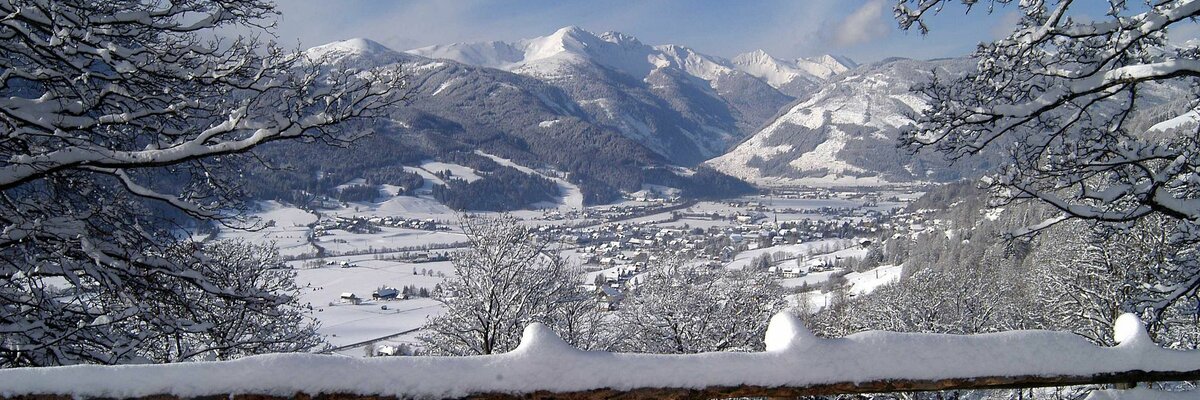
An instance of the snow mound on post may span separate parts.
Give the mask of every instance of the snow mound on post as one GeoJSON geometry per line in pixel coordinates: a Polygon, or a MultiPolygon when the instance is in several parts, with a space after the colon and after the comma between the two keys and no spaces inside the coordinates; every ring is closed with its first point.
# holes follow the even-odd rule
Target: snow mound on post
{"type": "Polygon", "coordinates": [[[1115,320],[1113,328],[1114,330],[1114,341],[1121,347],[1158,347],[1149,336],[1145,324],[1141,321],[1139,317],[1131,313],[1124,313],[1115,320]]]}
{"type": "Polygon", "coordinates": [[[526,326],[523,331],[521,340],[517,348],[508,354],[528,356],[532,355],[541,356],[567,356],[580,354],[581,351],[571,346],[564,341],[546,325],[538,322],[534,322],[526,326]]]}
{"type": "Polygon", "coordinates": [[[789,312],[785,311],[776,314],[772,317],[765,334],[765,348],[767,352],[785,352],[794,349],[801,349],[816,342],[818,339],[796,316],[789,312]]]}

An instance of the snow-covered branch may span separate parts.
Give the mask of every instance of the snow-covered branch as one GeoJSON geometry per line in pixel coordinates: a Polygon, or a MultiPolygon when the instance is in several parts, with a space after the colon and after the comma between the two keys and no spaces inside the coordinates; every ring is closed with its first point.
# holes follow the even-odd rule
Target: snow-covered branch
{"type": "MultiPolygon", "coordinates": [[[[1137,7],[1113,1],[1106,16],[1096,19],[1078,19],[1077,2],[1014,2],[998,0],[991,3],[1017,7],[1021,17],[1010,37],[980,46],[974,54],[977,69],[959,76],[942,76],[916,89],[932,104],[917,119],[917,124],[901,135],[901,143],[912,150],[933,150],[953,160],[980,153],[1005,154],[1008,160],[986,183],[1002,201],[1032,200],[1052,206],[1066,218],[1126,226],[1143,219],[1163,216],[1179,243],[1200,243],[1200,178],[1200,127],[1189,119],[1200,106],[1200,50],[1194,41],[1176,45],[1171,31],[1193,24],[1200,15],[1200,0],[1159,1],[1137,7]]],[[[901,0],[895,6],[901,27],[924,26],[921,19],[960,0],[901,0]]],[[[1194,285],[1185,285],[1183,290],[1162,290],[1166,303],[1196,294],[1194,285]]],[[[1033,226],[1018,233],[1030,234],[1046,227],[1033,226]]],[[[1190,264],[1191,273],[1200,275],[1200,265],[1190,264]]],[[[975,1],[960,1],[970,7],[975,1]]]]}
{"type": "MultiPolygon", "coordinates": [[[[268,36],[275,5],[263,0],[184,0],[153,2],[0,0],[0,333],[0,367],[145,361],[178,361],[195,357],[220,357],[288,348],[270,330],[244,331],[241,320],[222,326],[194,322],[204,301],[219,303],[215,308],[242,307],[246,315],[278,313],[286,297],[243,282],[223,281],[220,266],[239,269],[210,256],[214,249],[189,241],[183,226],[199,221],[243,226],[244,196],[236,177],[237,162],[261,145],[282,140],[320,141],[343,145],[371,131],[352,125],[405,101],[405,76],[397,66],[362,71],[332,68],[297,51],[285,50],[256,36],[222,40],[218,31],[249,29],[268,36]],[[234,340],[205,343],[192,339],[167,344],[164,338],[220,332],[244,332],[234,340]]],[[[299,349],[315,343],[301,338],[299,349]]],[[[296,325],[282,320],[280,327],[296,325]]]]}

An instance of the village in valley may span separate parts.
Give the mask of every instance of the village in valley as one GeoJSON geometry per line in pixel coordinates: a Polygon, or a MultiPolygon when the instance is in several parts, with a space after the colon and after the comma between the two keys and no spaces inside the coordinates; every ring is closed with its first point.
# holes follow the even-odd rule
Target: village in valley
{"type": "MultiPolygon", "coordinates": [[[[778,189],[758,195],[712,201],[683,200],[668,188],[648,188],[614,204],[579,208],[565,205],[504,213],[531,227],[537,238],[583,275],[580,280],[600,311],[618,311],[627,292],[643,282],[639,276],[668,257],[715,268],[764,270],[785,288],[789,305],[817,311],[828,305],[832,296],[861,294],[900,278],[901,268],[878,259],[866,266],[864,257],[881,258],[880,237],[922,228],[924,213],[904,211],[910,202],[922,194],[919,188],[806,188],[778,189]]],[[[427,319],[443,313],[441,282],[454,275],[453,257],[469,244],[459,225],[463,218],[486,217],[497,213],[460,213],[420,196],[396,196],[369,203],[322,202],[323,207],[306,210],[276,202],[263,202],[257,215],[269,228],[256,232],[222,231],[216,237],[276,243],[287,266],[295,270],[303,301],[308,304],[335,353],[356,356],[420,354],[421,342],[416,339],[427,319]]]]}

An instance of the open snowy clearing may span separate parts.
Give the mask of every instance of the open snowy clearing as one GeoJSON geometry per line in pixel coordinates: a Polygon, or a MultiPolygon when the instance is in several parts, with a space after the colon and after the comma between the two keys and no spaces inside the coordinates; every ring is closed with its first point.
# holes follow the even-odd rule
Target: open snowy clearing
{"type": "Polygon", "coordinates": [[[445,279],[437,275],[453,276],[453,266],[448,262],[437,262],[416,264],[376,260],[356,262],[356,268],[342,268],[335,265],[322,268],[297,270],[296,283],[302,287],[301,302],[310,304],[313,308],[313,315],[322,323],[319,331],[334,346],[343,346],[421,328],[429,317],[439,315],[444,311],[443,305],[434,299],[418,298],[407,300],[371,301],[371,292],[382,286],[401,288],[410,285],[431,290],[445,279]],[[352,293],[365,300],[363,304],[353,305],[340,298],[345,293],[352,293]],[[388,310],[381,309],[386,305],[388,310]]]}
{"type": "Polygon", "coordinates": [[[901,265],[884,265],[873,269],[861,272],[853,272],[845,276],[849,288],[849,292],[854,295],[871,293],[878,287],[898,281],[901,277],[903,269],[901,265]]]}
{"type": "Polygon", "coordinates": [[[854,254],[849,252],[843,253],[835,253],[835,250],[841,250],[850,246],[857,246],[857,241],[852,239],[828,239],[816,241],[786,245],[771,246],[742,252],[737,254],[731,262],[726,265],[727,268],[740,269],[749,265],[753,259],[764,254],[788,253],[793,257],[800,255],[811,256],[807,259],[819,257],[837,257],[850,256],[854,254]],[[828,254],[813,255],[823,252],[828,254]]]}
{"type": "Polygon", "coordinates": [[[843,272],[843,270],[833,270],[829,271],[812,272],[800,277],[791,278],[787,278],[779,280],[780,287],[800,287],[805,286],[814,287],[827,281],[832,278],[833,275],[843,272]]]}
{"type": "Polygon", "coordinates": [[[246,231],[226,228],[222,228],[216,239],[238,239],[260,244],[275,243],[281,255],[290,256],[315,253],[316,249],[309,244],[308,239],[311,230],[307,225],[317,221],[317,216],[309,212],[273,201],[257,202],[258,210],[250,215],[260,219],[266,227],[255,231],[246,231]]]}
{"type": "MultiPolygon", "coordinates": [[[[847,293],[852,296],[868,294],[885,285],[895,282],[901,278],[903,269],[901,265],[884,265],[873,269],[861,272],[852,272],[845,275],[847,293]]],[[[822,292],[817,289],[805,292],[786,296],[789,307],[804,309],[811,313],[816,313],[833,302],[834,292],[822,292]]],[[[785,286],[797,287],[803,284],[801,280],[807,277],[793,278],[798,280],[784,280],[781,284],[785,286]]],[[[812,274],[821,278],[820,283],[831,278],[832,273],[822,273],[822,275],[812,274]]],[[[810,282],[811,287],[818,283],[810,282]]]]}
{"type": "Polygon", "coordinates": [[[418,189],[418,193],[428,194],[431,190],[433,185],[445,185],[445,182],[440,178],[430,172],[418,167],[403,166],[403,170],[410,173],[414,173],[420,175],[424,181],[422,187],[418,189]]]}
{"type": "Polygon", "coordinates": [[[432,174],[436,174],[442,172],[449,171],[452,179],[455,178],[464,180],[468,182],[473,182],[482,178],[474,169],[461,165],[428,160],[421,163],[420,168],[432,174]]]}
{"type": "Polygon", "coordinates": [[[468,239],[461,233],[441,231],[432,231],[402,228],[380,227],[381,231],[377,233],[368,234],[353,233],[342,230],[329,230],[327,235],[319,237],[318,243],[327,250],[337,253],[343,253],[353,251],[380,251],[387,248],[408,248],[422,246],[462,243],[468,239]]]}
{"type": "Polygon", "coordinates": [[[341,207],[321,210],[322,215],[329,218],[344,217],[400,217],[412,219],[431,220],[449,222],[451,226],[456,226],[457,213],[453,210],[430,198],[408,196],[390,195],[378,202],[350,202],[341,207]]]}

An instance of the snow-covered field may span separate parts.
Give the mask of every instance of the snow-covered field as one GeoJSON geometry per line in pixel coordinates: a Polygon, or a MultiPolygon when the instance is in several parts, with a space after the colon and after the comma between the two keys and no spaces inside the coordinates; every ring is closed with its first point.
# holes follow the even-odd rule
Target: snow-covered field
{"type": "Polygon", "coordinates": [[[845,249],[851,246],[857,246],[857,241],[850,239],[829,239],[788,245],[772,246],[741,252],[725,267],[735,269],[740,269],[749,265],[753,259],[765,254],[787,253],[794,257],[799,255],[814,256],[808,259],[819,257],[823,260],[827,259],[832,260],[838,257],[854,256],[861,257],[865,254],[865,250],[861,250],[862,254],[858,254],[859,249],[845,249]],[[844,251],[833,252],[836,250],[844,251]]]}
{"type": "Polygon", "coordinates": [[[311,229],[307,226],[317,221],[317,216],[309,212],[273,201],[258,202],[259,210],[253,214],[266,226],[262,229],[249,231],[224,229],[218,234],[217,239],[239,239],[257,243],[275,243],[281,255],[290,256],[315,253],[316,249],[308,243],[308,239],[311,229]]]}
{"type": "Polygon", "coordinates": [[[367,216],[402,216],[407,218],[445,220],[452,221],[456,220],[456,212],[432,199],[407,196],[396,196],[379,203],[364,205],[360,211],[347,212],[347,214],[367,216]]]}
{"type": "Polygon", "coordinates": [[[333,230],[326,232],[329,234],[319,237],[318,243],[326,249],[335,253],[357,252],[395,248],[407,248],[431,245],[443,245],[466,242],[466,236],[461,233],[453,232],[419,230],[404,228],[382,227],[378,233],[367,234],[353,233],[342,230],[333,230]]]}
{"type": "Polygon", "coordinates": [[[321,268],[297,270],[297,283],[302,287],[301,302],[311,304],[315,315],[322,324],[319,330],[333,346],[343,346],[384,337],[420,328],[429,317],[439,315],[444,311],[440,302],[425,297],[407,300],[371,301],[371,292],[382,286],[401,288],[407,285],[413,285],[431,290],[445,279],[437,275],[451,276],[454,269],[449,262],[438,262],[417,264],[375,260],[356,261],[357,266],[352,268],[342,268],[336,265],[321,268]],[[341,300],[342,293],[352,293],[365,300],[361,305],[353,305],[341,300]]]}
{"type": "Polygon", "coordinates": [[[472,182],[483,178],[478,175],[474,169],[464,166],[456,164],[432,161],[423,161],[420,168],[431,173],[437,173],[445,171],[449,171],[452,178],[462,179],[468,182],[472,182]]]}
{"type": "MultiPolygon", "coordinates": [[[[861,272],[852,272],[845,275],[847,291],[851,296],[855,296],[870,293],[882,286],[897,281],[902,275],[902,265],[883,265],[876,268],[861,272]]],[[[830,304],[833,299],[834,293],[814,290],[787,296],[788,303],[793,307],[806,309],[810,312],[816,312],[830,304]]],[[[812,286],[829,279],[834,272],[824,272],[808,275],[816,277],[808,284],[812,286]]],[[[804,277],[785,280],[784,286],[800,286],[804,277]]]]}

